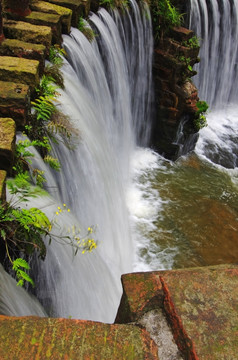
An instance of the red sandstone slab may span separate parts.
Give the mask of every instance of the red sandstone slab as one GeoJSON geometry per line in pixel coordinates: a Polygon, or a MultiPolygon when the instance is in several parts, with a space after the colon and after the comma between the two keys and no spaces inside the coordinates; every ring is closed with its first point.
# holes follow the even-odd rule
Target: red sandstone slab
{"type": "Polygon", "coordinates": [[[134,273],[123,275],[121,279],[123,288],[123,294],[116,319],[115,323],[126,323],[138,320],[144,313],[152,309],[157,308],[162,306],[163,300],[163,295],[162,286],[160,280],[159,274],[155,272],[142,272],[138,273],[134,273]]]}
{"type": "Polygon", "coordinates": [[[80,320],[61,319],[30,317],[23,317],[19,318],[13,317],[0,316],[0,360],[13,360],[17,359],[24,360],[44,360],[48,359],[57,360],[63,359],[74,360],[124,360],[158,360],[157,347],[146,331],[135,326],[131,325],[112,325],[80,320]]]}
{"type": "Polygon", "coordinates": [[[233,360],[238,359],[238,266],[226,265],[173,271],[161,273],[161,280],[165,296],[165,309],[172,324],[175,339],[180,349],[188,360],[233,360]]]}

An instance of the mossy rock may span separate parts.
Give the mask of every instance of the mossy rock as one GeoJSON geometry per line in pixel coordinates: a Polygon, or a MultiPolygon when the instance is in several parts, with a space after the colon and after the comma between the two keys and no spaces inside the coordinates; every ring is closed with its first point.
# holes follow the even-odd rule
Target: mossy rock
{"type": "Polygon", "coordinates": [[[0,118],[0,169],[3,170],[10,172],[13,162],[14,156],[15,142],[16,130],[16,126],[14,120],[10,118],[0,118]]]}
{"type": "Polygon", "coordinates": [[[21,21],[7,20],[8,21],[4,21],[3,27],[5,36],[8,38],[21,40],[21,41],[45,45],[48,49],[51,45],[52,39],[52,32],[51,27],[45,26],[35,25],[21,21]]]}
{"type": "Polygon", "coordinates": [[[88,0],[84,1],[80,0],[49,0],[49,2],[60,6],[68,8],[72,10],[72,26],[73,26],[77,27],[79,18],[79,16],[88,16],[90,8],[90,1],[88,0]]]}
{"type": "Polygon", "coordinates": [[[60,16],[62,24],[62,32],[68,34],[70,31],[72,15],[72,10],[65,7],[50,3],[43,1],[36,1],[34,0],[31,5],[31,9],[34,11],[38,11],[47,13],[52,14],[56,14],[60,16]]]}
{"type": "Polygon", "coordinates": [[[36,25],[46,26],[51,28],[52,30],[52,39],[53,43],[61,44],[61,35],[62,31],[61,22],[60,16],[57,14],[49,14],[44,12],[32,11],[28,16],[24,17],[23,21],[36,25]]]}
{"type": "Polygon", "coordinates": [[[30,112],[30,91],[29,86],[24,84],[11,82],[6,82],[0,81],[0,117],[8,117],[13,118],[16,123],[18,129],[22,129],[26,123],[28,115],[30,112]]]}
{"type": "Polygon", "coordinates": [[[0,316],[0,356],[1,360],[8,360],[19,359],[23,360],[36,359],[64,359],[77,360],[82,359],[103,360],[158,360],[158,350],[155,344],[146,331],[136,326],[128,325],[112,325],[89,321],[64,319],[43,318],[33,317],[12,317],[0,316]]]}
{"type": "Polygon", "coordinates": [[[43,73],[45,57],[46,55],[46,48],[44,45],[40,44],[35,44],[27,42],[22,41],[17,39],[4,39],[0,47],[0,55],[17,57],[38,60],[40,64],[40,74],[42,74],[43,73]]]}
{"type": "Polygon", "coordinates": [[[17,81],[21,83],[26,84],[30,86],[32,91],[39,82],[39,61],[35,60],[32,60],[21,58],[4,56],[0,56],[0,76],[1,80],[13,82],[17,81]]]}

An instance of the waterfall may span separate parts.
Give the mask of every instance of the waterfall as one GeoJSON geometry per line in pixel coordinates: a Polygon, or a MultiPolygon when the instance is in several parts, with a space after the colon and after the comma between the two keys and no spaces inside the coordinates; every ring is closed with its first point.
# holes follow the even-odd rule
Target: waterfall
{"type": "Polygon", "coordinates": [[[238,166],[238,158],[237,139],[236,135],[238,128],[238,123],[237,112],[238,106],[237,102],[238,94],[238,73],[237,69],[238,59],[238,0],[190,0],[190,28],[193,29],[198,36],[201,44],[200,56],[201,62],[195,67],[199,74],[193,78],[198,89],[201,100],[205,100],[209,103],[210,108],[207,118],[208,122],[208,126],[200,131],[199,140],[196,147],[196,152],[210,161],[226,168],[234,168],[238,166]]]}
{"type": "Polygon", "coordinates": [[[5,272],[1,264],[0,265],[0,313],[9,316],[21,316],[32,315],[32,314],[45,317],[46,313],[34,297],[30,296],[23,288],[17,287],[16,282],[12,277],[5,272]]]}
{"type": "Polygon", "coordinates": [[[197,1],[190,0],[190,17],[189,24],[190,28],[194,30],[200,40],[201,47],[200,54],[201,61],[197,66],[198,72],[198,76],[194,78],[201,98],[206,100],[212,108],[221,108],[229,103],[237,101],[238,89],[237,74],[238,48],[238,2],[235,0],[214,0],[210,1],[202,0],[197,1]]]}
{"type": "Polygon", "coordinates": [[[82,233],[91,225],[96,225],[95,238],[98,242],[98,248],[91,253],[73,255],[71,246],[64,246],[53,241],[47,248],[47,255],[45,261],[37,260],[32,264],[34,277],[36,284],[35,294],[50,316],[67,317],[113,322],[116,314],[122,292],[120,280],[121,273],[132,272],[134,247],[131,235],[128,210],[126,202],[126,194],[130,181],[130,159],[138,144],[146,144],[150,129],[150,113],[152,97],[151,75],[153,42],[150,17],[147,5],[143,4],[141,8],[132,0],[128,8],[121,14],[116,10],[109,13],[104,9],[100,9],[97,14],[90,14],[89,23],[96,35],[91,44],[84,35],[76,29],[71,29],[71,35],[63,37],[63,46],[68,54],[62,69],[66,88],[61,91],[57,106],[70,120],[73,148],[69,149],[61,142],[57,145],[52,144],[54,153],[62,164],[60,173],[47,169],[41,158],[36,153],[33,166],[46,171],[48,196],[31,202],[30,206],[36,206],[43,210],[51,220],[58,208],[64,203],[71,209],[70,213],[63,215],[59,221],[62,230],[75,225],[80,226],[82,233]]]}

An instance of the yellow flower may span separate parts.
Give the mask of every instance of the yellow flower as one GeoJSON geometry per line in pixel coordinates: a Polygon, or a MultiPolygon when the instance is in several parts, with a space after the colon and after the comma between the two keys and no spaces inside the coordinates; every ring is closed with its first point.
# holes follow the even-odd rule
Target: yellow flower
{"type": "Polygon", "coordinates": [[[63,204],[64,207],[66,207],[66,204],[63,204]]]}
{"type": "Polygon", "coordinates": [[[60,210],[61,208],[58,206],[57,208],[60,210]]]}
{"type": "Polygon", "coordinates": [[[56,211],[56,215],[59,215],[59,213],[60,212],[56,211]]]}
{"type": "Polygon", "coordinates": [[[70,212],[70,209],[67,209],[68,212],[70,212]]]}

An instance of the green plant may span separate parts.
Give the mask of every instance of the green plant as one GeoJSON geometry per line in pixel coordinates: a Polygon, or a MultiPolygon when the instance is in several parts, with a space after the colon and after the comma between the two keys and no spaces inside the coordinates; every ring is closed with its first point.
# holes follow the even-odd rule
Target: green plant
{"type": "Polygon", "coordinates": [[[193,49],[201,47],[200,46],[200,45],[198,37],[196,35],[187,40],[182,42],[182,44],[183,46],[193,48],[193,49]]]}
{"type": "Polygon", "coordinates": [[[40,188],[31,185],[30,182],[29,174],[26,172],[17,175],[14,179],[8,179],[7,184],[11,196],[9,202],[2,203],[0,206],[0,239],[5,245],[6,253],[19,281],[18,284],[22,286],[25,281],[29,282],[34,285],[33,281],[25,271],[30,269],[27,261],[22,258],[23,254],[27,258],[37,251],[43,261],[46,255],[46,247],[43,239],[49,240],[49,245],[53,239],[64,245],[71,245],[75,256],[80,249],[83,254],[88,251],[89,253],[98,246],[91,235],[94,231],[94,227],[89,227],[84,236],[81,235],[80,229],[75,226],[71,229],[60,229],[64,231],[60,236],[51,232],[58,227],[61,228],[57,220],[58,216],[66,212],[70,212],[65,203],[62,208],[58,206],[55,217],[50,221],[44,212],[35,207],[28,209],[20,207],[23,203],[27,203],[31,198],[44,195],[46,192],[40,188]]]}
{"type": "Polygon", "coordinates": [[[209,107],[209,105],[205,102],[207,101],[198,101],[196,104],[198,110],[197,111],[195,114],[194,123],[195,129],[198,131],[202,128],[206,126],[207,126],[206,114],[209,107]]]}
{"type": "Polygon", "coordinates": [[[190,73],[193,72],[193,68],[191,64],[191,59],[190,57],[186,57],[183,55],[181,56],[179,56],[178,59],[179,62],[184,63],[184,64],[186,67],[186,71],[184,71],[184,75],[185,79],[189,75],[188,70],[190,73]]]}
{"type": "Polygon", "coordinates": [[[209,107],[209,105],[205,102],[207,101],[198,101],[196,104],[196,105],[198,109],[199,110],[195,113],[198,115],[202,113],[206,113],[209,107]]]}
{"type": "Polygon", "coordinates": [[[60,70],[62,64],[47,64],[44,69],[44,75],[49,78],[50,78],[52,82],[62,89],[64,89],[64,81],[63,76],[60,70]]]}
{"type": "Polygon", "coordinates": [[[180,26],[183,20],[183,14],[180,14],[176,7],[172,4],[170,0],[152,0],[151,3],[152,21],[154,33],[155,40],[158,40],[159,38],[163,38],[164,33],[165,33],[172,27],[176,26],[180,26]]]}
{"type": "Polygon", "coordinates": [[[32,285],[34,287],[35,285],[33,280],[26,272],[26,270],[30,270],[30,267],[26,260],[25,260],[21,258],[18,258],[13,261],[12,266],[13,270],[16,272],[16,276],[18,280],[17,286],[22,286],[24,285],[24,281],[26,281],[32,285]]]}
{"type": "Polygon", "coordinates": [[[66,56],[66,51],[58,45],[56,43],[55,45],[50,47],[49,52],[49,61],[54,64],[58,65],[62,65],[63,63],[63,57],[66,56]]]}
{"type": "Polygon", "coordinates": [[[78,23],[78,30],[82,32],[89,41],[92,42],[94,40],[95,36],[95,34],[93,30],[91,29],[86,21],[83,17],[80,17],[78,23]]]}

